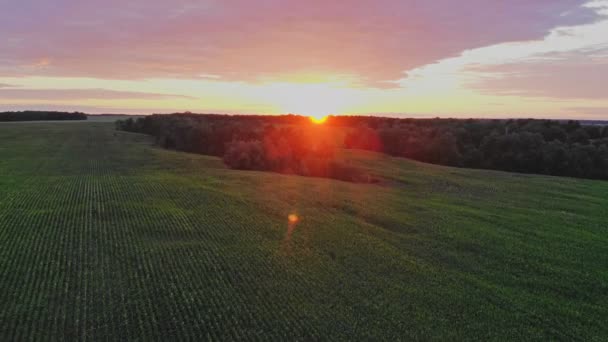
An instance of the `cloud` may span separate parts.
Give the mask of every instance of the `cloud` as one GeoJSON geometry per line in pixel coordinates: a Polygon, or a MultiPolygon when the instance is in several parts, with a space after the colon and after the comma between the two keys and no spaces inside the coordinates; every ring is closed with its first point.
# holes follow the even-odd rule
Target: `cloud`
{"type": "Polygon", "coordinates": [[[0,88],[12,88],[16,86],[9,84],[0,83],[0,88]]]}
{"type": "Polygon", "coordinates": [[[13,100],[53,100],[57,101],[66,100],[82,100],[101,99],[106,100],[111,99],[115,100],[122,99],[144,99],[148,100],[171,99],[194,99],[193,97],[181,95],[162,94],[138,92],[120,91],[116,91],[104,89],[0,89],[0,100],[4,99],[13,100]]]}
{"type": "MultiPolygon", "coordinates": [[[[225,114],[245,114],[240,111],[227,111],[224,109],[214,109],[210,108],[197,110],[192,108],[177,107],[139,107],[135,108],[117,105],[93,105],[71,104],[38,103],[34,104],[28,103],[26,104],[20,103],[12,104],[0,104],[0,112],[7,111],[22,111],[31,110],[52,111],[83,112],[89,114],[129,114],[148,115],[154,113],[164,114],[175,113],[181,113],[186,111],[190,111],[198,113],[207,113],[212,114],[216,113],[225,114]]],[[[252,112],[249,114],[263,114],[263,112],[252,112]]]]}
{"type": "Polygon", "coordinates": [[[395,84],[385,82],[401,78],[404,71],[414,69],[457,54],[462,51],[504,42],[540,39],[553,27],[586,23],[596,20],[597,13],[594,9],[581,7],[579,0],[468,0],[454,5],[453,0],[420,1],[416,0],[311,0],[307,1],[285,0],[252,1],[248,0],[182,0],[170,1],[136,0],[127,2],[115,0],[101,2],[95,1],[58,0],[51,2],[25,0],[6,4],[0,16],[3,25],[0,40],[9,42],[0,52],[0,76],[68,76],[116,79],[171,78],[195,78],[203,74],[215,75],[223,80],[248,82],[279,79],[285,75],[324,74],[358,80],[363,84],[377,87],[395,84]]]}
{"type": "Polygon", "coordinates": [[[581,99],[608,100],[608,94],[605,90],[605,81],[608,77],[608,1],[594,1],[584,6],[595,11],[598,19],[591,23],[579,25],[555,27],[541,39],[507,42],[464,51],[456,57],[447,58],[425,66],[408,71],[407,76],[398,83],[403,87],[414,89],[427,89],[431,92],[443,89],[452,90],[471,90],[484,95],[501,95],[552,98],[558,100],[569,99],[581,99]]]}
{"type": "Polygon", "coordinates": [[[485,94],[500,95],[513,95],[535,97],[543,97],[561,99],[571,98],[584,99],[608,99],[608,93],[605,86],[608,78],[608,57],[595,60],[577,54],[561,55],[555,54],[546,57],[552,59],[546,63],[532,62],[512,63],[478,70],[498,77],[490,77],[482,78],[473,84],[473,88],[485,94]]]}

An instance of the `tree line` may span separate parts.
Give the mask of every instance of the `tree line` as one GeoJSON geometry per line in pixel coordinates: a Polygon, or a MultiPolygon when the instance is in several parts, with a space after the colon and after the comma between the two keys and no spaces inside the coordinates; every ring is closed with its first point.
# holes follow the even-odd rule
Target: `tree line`
{"type": "Polygon", "coordinates": [[[598,179],[608,179],[608,126],[582,125],[577,121],[521,119],[497,120],[475,119],[403,119],[366,116],[332,116],[321,126],[314,126],[307,117],[292,115],[272,116],[172,114],[147,116],[136,120],[130,119],[117,121],[117,129],[153,135],[162,147],[222,157],[228,166],[239,169],[262,170],[335,178],[354,181],[365,181],[371,177],[349,165],[338,163],[334,157],[336,148],[359,149],[374,151],[425,162],[451,166],[598,179]],[[336,140],[337,132],[345,132],[343,140],[336,140]]]}
{"type": "Polygon", "coordinates": [[[8,112],[0,112],[0,122],[28,121],[37,121],[70,120],[87,120],[87,115],[83,113],[77,112],[69,112],[47,111],[12,111],[8,112]]]}
{"type": "Polygon", "coordinates": [[[490,120],[458,120],[452,119],[408,120],[396,120],[370,119],[367,123],[356,127],[346,137],[344,142],[345,148],[353,148],[371,150],[430,163],[460,167],[490,169],[524,173],[529,173],[599,179],[608,179],[608,126],[582,125],[576,121],[536,120],[532,119],[490,120]]]}
{"type": "Polygon", "coordinates": [[[314,127],[308,118],[294,115],[274,116],[253,116],[243,115],[237,116],[215,115],[173,114],[171,115],[153,115],[136,119],[119,120],[116,124],[119,130],[142,133],[154,136],[158,144],[165,148],[221,157],[227,166],[234,169],[268,171],[314,177],[332,178],[352,182],[373,182],[378,181],[356,167],[336,158],[337,143],[332,131],[314,127]]]}

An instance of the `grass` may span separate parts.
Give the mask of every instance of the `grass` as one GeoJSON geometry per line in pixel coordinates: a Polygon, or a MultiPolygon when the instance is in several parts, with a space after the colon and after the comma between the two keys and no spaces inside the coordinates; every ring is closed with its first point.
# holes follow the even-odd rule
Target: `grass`
{"type": "Polygon", "coordinates": [[[0,340],[52,339],[57,340],[174,340],[197,339],[232,340],[393,340],[397,339],[606,340],[608,330],[608,182],[439,167],[366,152],[345,152],[356,164],[385,179],[380,185],[351,184],[340,181],[225,169],[219,158],[156,149],[147,136],[114,131],[112,123],[103,122],[0,124],[0,340]],[[290,213],[299,216],[298,224],[288,224],[290,213]]]}

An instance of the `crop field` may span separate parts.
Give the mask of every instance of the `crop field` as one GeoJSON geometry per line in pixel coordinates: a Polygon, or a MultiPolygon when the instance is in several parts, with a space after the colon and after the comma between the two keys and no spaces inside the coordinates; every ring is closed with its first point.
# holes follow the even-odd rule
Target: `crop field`
{"type": "Polygon", "coordinates": [[[380,184],[355,184],[332,180],[227,169],[218,158],[157,149],[148,136],[115,131],[112,122],[0,124],[0,341],[29,340],[395,340],[399,339],[604,340],[608,337],[608,182],[440,167],[362,151],[343,152],[363,168],[383,179],[380,184]]]}

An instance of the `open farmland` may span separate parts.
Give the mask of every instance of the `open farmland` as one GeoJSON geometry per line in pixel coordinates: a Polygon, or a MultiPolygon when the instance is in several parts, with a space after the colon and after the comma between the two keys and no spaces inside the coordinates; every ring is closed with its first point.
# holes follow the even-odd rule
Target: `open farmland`
{"type": "Polygon", "coordinates": [[[115,131],[110,122],[55,123],[0,124],[0,339],[5,341],[42,339],[65,340],[174,340],[197,339],[232,340],[498,339],[603,340],[608,334],[608,182],[461,169],[423,164],[367,152],[345,152],[361,167],[384,179],[380,184],[355,184],[332,180],[227,169],[218,158],[157,149],[148,136],[115,131]]]}

